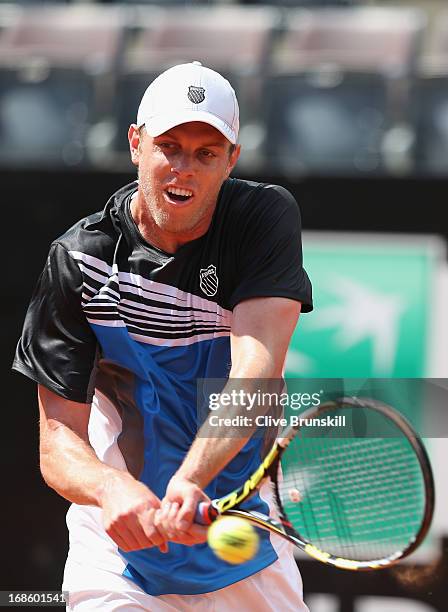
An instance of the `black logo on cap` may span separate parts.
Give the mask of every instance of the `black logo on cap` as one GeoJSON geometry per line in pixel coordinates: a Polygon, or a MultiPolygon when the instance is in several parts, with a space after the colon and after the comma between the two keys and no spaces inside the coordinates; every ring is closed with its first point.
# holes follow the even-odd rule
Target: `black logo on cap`
{"type": "Polygon", "coordinates": [[[205,100],[205,89],[202,87],[193,86],[189,86],[187,96],[189,100],[195,104],[199,104],[205,100]]]}

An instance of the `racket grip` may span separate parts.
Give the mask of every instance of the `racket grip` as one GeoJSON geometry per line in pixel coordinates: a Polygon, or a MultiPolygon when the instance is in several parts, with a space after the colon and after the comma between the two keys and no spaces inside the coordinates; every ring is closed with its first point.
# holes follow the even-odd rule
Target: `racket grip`
{"type": "Polygon", "coordinates": [[[218,513],[211,503],[205,502],[200,502],[197,507],[194,521],[198,524],[205,525],[210,525],[213,521],[218,515],[218,513]]]}

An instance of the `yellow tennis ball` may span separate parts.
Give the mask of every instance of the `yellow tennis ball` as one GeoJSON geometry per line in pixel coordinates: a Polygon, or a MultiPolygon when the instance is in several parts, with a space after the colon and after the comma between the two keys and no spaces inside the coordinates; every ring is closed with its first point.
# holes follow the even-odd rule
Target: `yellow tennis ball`
{"type": "Polygon", "coordinates": [[[255,555],[258,550],[259,544],[259,538],[257,533],[250,523],[240,517],[229,517],[218,518],[210,527],[208,531],[208,544],[219,558],[231,564],[239,564],[248,561],[255,555]]]}

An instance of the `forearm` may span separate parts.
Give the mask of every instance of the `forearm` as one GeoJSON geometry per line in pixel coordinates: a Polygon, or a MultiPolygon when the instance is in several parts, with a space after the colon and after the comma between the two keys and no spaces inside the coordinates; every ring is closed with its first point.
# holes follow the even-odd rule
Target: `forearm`
{"type": "Polygon", "coordinates": [[[257,395],[261,389],[272,392],[278,392],[282,384],[280,379],[271,379],[273,372],[273,367],[267,359],[263,364],[259,359],[254,365],[249,359],[243,366],[232,371],[227,384],[220,395],[230,397],[240,398],[241,401],[234,401],[230,406],[222,405],[212,413],[215,420],[213,424],[209,416],[199,431],[182,465],[177,473],[181,477],[192,481],[203,488],[234,458],[250,439],[256,430],[255,417],[259,414],[263,414],[268,407],[257,404],[250,407],[244,398],[257,395]]]}
{"type": "Polygon", "coordinates": [[[207,485],[238,453],[245,444],[249,438],[202,438],[199,434],[192,445],[188,454],[176,475],[196,483],[203,490],[207,485]]]}
{"type": "MultiPolygon", "coordinates": [[[[256,393],[260,387],[269,392],[278,393],[283,389],[282,374],[288,345],[299,316],[300,304],[292,300],[280,298],[256,298],[242,303],[235,307],[231,339],[232,367],[224,393],[241,390],[246,394],[256,393]]],[[[205,421],[176,475],[193,482],[203,488],[235,457],[252,436],[256,428],[254,415],[265,414],[271,407],[258,403],[249,412],[247,406],[236,403],[229,406],[222,406],[216,411],[222,419],[218,427],[211,427],[209,418],[205,421]],[[239,420],[237,427],[225,424],[224,419],[236,416],[242,418],[252,416],[251,422],[239,420]]]]}
{"type": "Polygon", "coordinates": [[[72,502],[79,504],[100,506],[103,493],[109,487],[113,487],[121,481],[133,478],[129,473],[108,466],[99,460],[91,446],[68,427],[62,424],[49,426],[45,435],[41,437],[40,454],[41,472],[47,484],[63,497],[72,502]]]}

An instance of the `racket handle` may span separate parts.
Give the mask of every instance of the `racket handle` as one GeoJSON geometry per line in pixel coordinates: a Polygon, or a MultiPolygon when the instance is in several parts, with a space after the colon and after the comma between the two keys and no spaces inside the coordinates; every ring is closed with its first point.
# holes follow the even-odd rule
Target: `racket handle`
{"type": "Polygon", "coordinates": [[[210,525],[215,519],[218,515],[218,513],[211,503],[205,502],[200,502],[197,507],[194,521],[198,524],[205,525],[210,525]]]}

